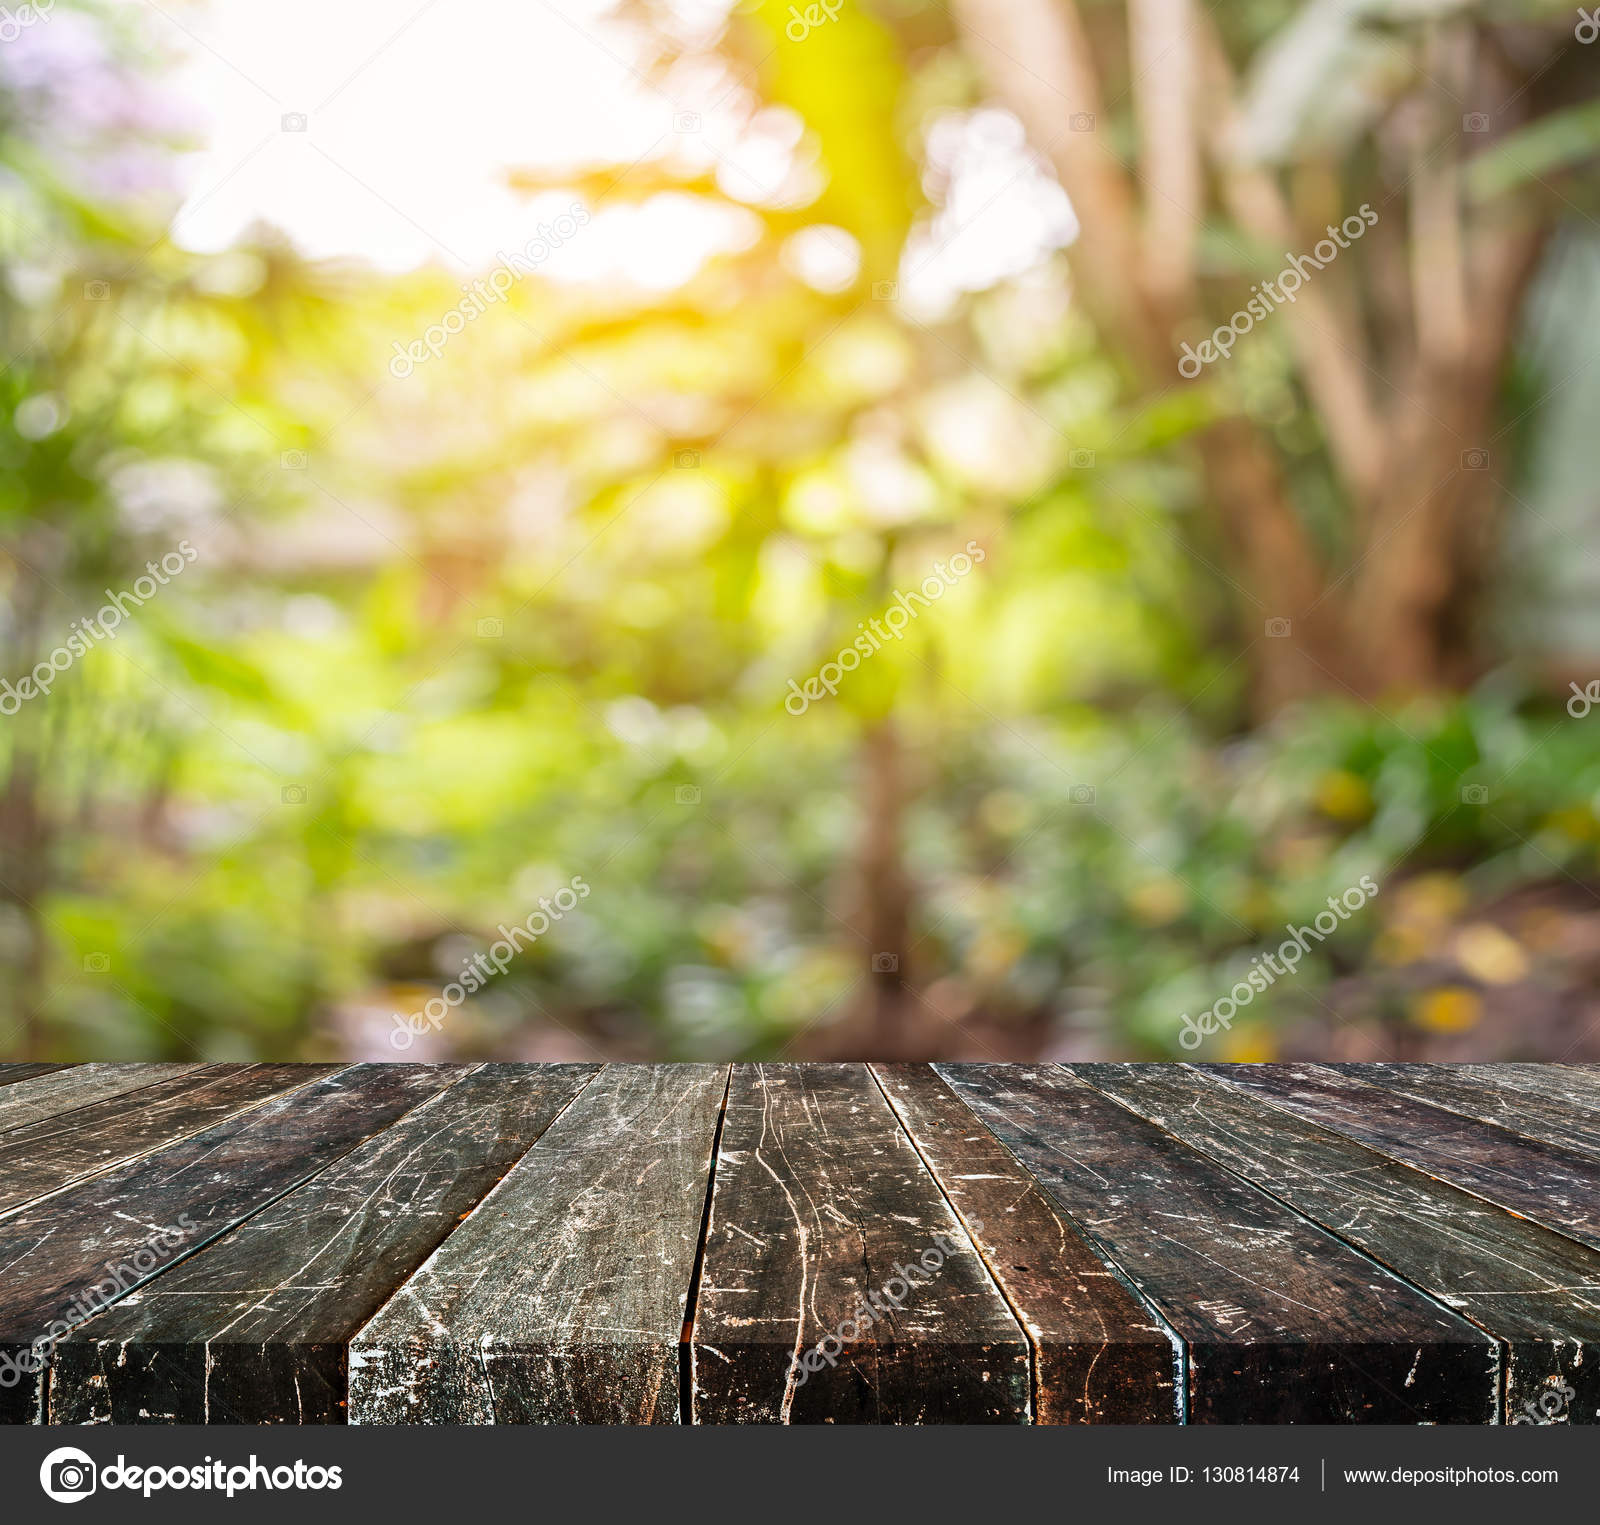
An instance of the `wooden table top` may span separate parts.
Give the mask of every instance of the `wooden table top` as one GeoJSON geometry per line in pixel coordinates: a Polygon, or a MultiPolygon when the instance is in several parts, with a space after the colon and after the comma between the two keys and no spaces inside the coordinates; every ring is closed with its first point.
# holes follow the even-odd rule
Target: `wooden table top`
{"type": "Polygon", "coordinates": [[[1600,1067],[1529,1065],[480,1065],[94,1064],[0,1066],[0,1419],[70,1423],[1173,1422],[1593,1423],[1600,1406],[1600,1067]]]}

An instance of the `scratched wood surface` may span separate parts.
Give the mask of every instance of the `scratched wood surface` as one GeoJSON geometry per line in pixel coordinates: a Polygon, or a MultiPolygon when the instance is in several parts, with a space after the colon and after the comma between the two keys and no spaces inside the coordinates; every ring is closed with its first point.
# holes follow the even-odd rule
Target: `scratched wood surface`
{"type": "Polygon", "coordinates": [[[791,1423],[1600,1422],[1600,1068],[1589,1066],[833,1065],[0,1065],[0,1421],[42,1423],[791,1423]]]}
{"type": "Polygon", "coordinates": [[[871,1073],[863,1065],[737,1065],[730,1085],[693,1329],[694,1408],[699,1422],[1025,1422],[1030,1416],[1030,1368],[1026,1336],[871,1073]]]}
{"type": "Polygon", "coordinates": [[[364,1423],[675,1422],[680,1414],[680,1346],[705,1211],[713,1144],[728,1078],[724,1066],[636,1066],[609,1066],[355,1338],[349,1350],[349,1419],[364,1423]]]}
{"type": "Polygon", "coordinates": [[[1174,1337],[1057,1207],[1043,1188],[931,1068],[919,1064],[872,1066],[885,1094],[1003,1291],[1034,1348],[1036,1420],[1041,1423],[1172,1423],[1178,1420],[1174,1337]]]}
{"type": "Polygon", "coordinates": [[[518,1066],[490,1065],[465,1075],[182,1266],[134,1291],[57,1348],[50,1418],[67,1423],[128,1422],[153,1414],[177,1423],[204,1423],[214,1411],[237,1423],[337,1423],[344,1418],[347,1342],[535,1141],[596,1071],[596,1065],[552,1065],[529,1077],[518,1066]]]}
{"type": "Polygon", "coordinates": [[[1562,1148],[1600,1154],[1600,1089],[1587,1079],[1569,1081],[1557,1090],[1516,1072],[1526,1070],[1527,1066],[1458,1066],[1446,1072],[1432,1065],[1389,1063],[1354,1067],[1343,1063],[1328,1067],[1423,1102],[1562,1148]]]}
{"type": "Polygon", "coordinates": [[[1285,1423],[1489,1421],[1494,1415],[1495,1347],[1480,1330],[1275,1199],[1057,1066],[938,1065],[938,1070],[1071,1216],[1086,1229],[1185,1342],[1188,1419],[1194,1422],[1241,1422],[1268,1412],[1285,1423]]]}
{"type": "Polygon", "coordinates": [[[1259,1094],[1270,1103],[1324,1124],[1440,1179],[1600,1250],[1600,1172],[1592,1155],[1531,1138],[1392,1091],[1357,1074],[1312,1064],[1202,1066],[1209,1072],[1259,1094]]]}
{"type": "Polygon", "coordinates": [[[106,1098],[129,1094],[202,1068],[193,1064],[86,1064],[78,1067],[18,1066],[20,1070],[42,1072],[11,1077],[16,1081],[0,1091],[0,1133],[36,1123],[63,1112],[76,1112],[106,1098]]]}
{"type": "Polygon", "coordinates": [[[1553,1392],[1570,1389],[1562,1405],[1572,1422],[1596,1422],[1600,1407],[1600,1254],[1329,1130],[1277,1110],[1211,1076],[1178,1066],[1081,1064],[1074,1073],[1326,1228],[1472,1321],[1499,1341],[1510,1409],[1518,1415],[1553,1392]]]}

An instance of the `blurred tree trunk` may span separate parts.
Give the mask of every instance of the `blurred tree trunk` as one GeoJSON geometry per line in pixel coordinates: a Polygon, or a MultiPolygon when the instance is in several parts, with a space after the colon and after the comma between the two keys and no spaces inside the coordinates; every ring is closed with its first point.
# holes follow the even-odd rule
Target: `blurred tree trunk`
{"type": "MultiPolygon", "coordinates": [[[[1378,128],[1380,160],[1401,165],[1374,196],[1384,228],[1305,281],[1294,302],[1276,309],[1347,511],[1344,543],[1331,553],[1313,539],[1272,432],[1238,411],[1225,411],[1200,432],[1196,450],[1205,498],[1234,562],[1241,638],[1253,654],[1256,708],[1266,714],[1310,693],[1347,692],[1372,701],[1394,692],[1440,690],[1471,681],[1481,656],[1466,643],[1472,603],[1492,557],[1501,499],[1491,445],[1495,404],[1522,306],[1554,218],[1547,203],[1509,195],[1470,211],[1461,187],[1462,118],[1482,106],[1501,134],[1537,113],[1531,89],[1514,77],[1471,20],[1437,22],[1421,35],[1418,85],[1378,128]]],[[[1193,0],[1129,0],[1127,59],[1140,149],[1134,173],[1113,154],[1096,50],[1072,0],[953,0],[958,22],[995,95],[1014,112],[1055,169],[1078,214],[1081,232],[1068,252],[1079,302],[1146,400],[1181,385],[1177,347],[1208,333],[1249,298],[1242,290],[1220,293],[1227,305],[1209,313],[1197,268],[1197,230],[1206,215],[1226,215],[1250,241],[1284,255],[1306,253],[1362,201],[1342,194],[1332,166],[1298,162],[1276,170],[1242,157],[1234,75],[1208,13],[1193,0]]]]}
{"type": "Polygon", "coordinates": [[[857,871],[855,923],[868,950],[869,969],[860,1024],[867,1037],[863,1052],[874,1057],[894,1057],[903,1051],[907,1035],[906,988],[911,889],[903,858],[903,827],[907,782],[903,745],[893,721],[886,717],[872,723],[864,734],[860,756],[863,827],[857,871]]]}
{"type": "MultiPolygon", "coordinates": [[[[41,704],[23,704],[15,715],[5,720],[8,744],[4,788],[0,795],[0,905],[11,905],[26,942],[15,959],[16,982],[6,1015],[16,1042],[15,1052],[26,1060],[44,1058],[43,1007],[48,948],[41,904],[50,881],[52,834],[41,797],[41,751],[46,747],[45,718],[41,704]]],[[[12,594],[12,649],[18,673],[30,671],[38,658],[39,634],[49,596],[43,581],[19,558],[12,594]]]]}

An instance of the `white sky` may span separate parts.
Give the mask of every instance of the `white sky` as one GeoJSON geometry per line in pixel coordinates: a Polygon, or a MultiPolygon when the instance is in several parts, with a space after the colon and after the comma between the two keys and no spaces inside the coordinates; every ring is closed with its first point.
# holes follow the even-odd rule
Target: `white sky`
{"type": "MultiPolygon", "coordinates": [[[[222,0],[198,6],[175,0],[132,0],[188,57],[169,85],[203,123],[208,146],[185,162],[186,201],[173,229],[178,242],[200,251],[225,248],[258,219],[276,225],[312,258],[356,255],[395,271],[435,258],[478,269],[569,205],[570,195],[533,199],[505,188],[505,171],[523,166],[547,173],[665,156],[717,171],[729,191],[780,198],[785,172],[803,173],[792,155],[799,125],[776,111],[762,114],[753,135],[743,123],[747,106],[720,81],[676,80],[668,96],[642,79],[643,43],[609,13],[610,0],[222,0]],[[303,114],[305,131],[285,131],[283,118],[303,114]]],[[[919,305],[938,307],[942,294],[989,285],[1069,239],[1076,228],[1060,188],[1032,171],[990,111],[974,115],[977,151],[963,151],[953,127],[944,155],[954,165],[945,214],[921,234],[911,253],[919,305]]],[[[552,277],[623,278],[662,288],[687,279],[707,255],[753,237],[753,223],[686,197],[659,197],[643,206],[606,211],[544,267],[552,277]]],[[[680,0],[680,11],[713,24],[727,0],[680,0]]]]}

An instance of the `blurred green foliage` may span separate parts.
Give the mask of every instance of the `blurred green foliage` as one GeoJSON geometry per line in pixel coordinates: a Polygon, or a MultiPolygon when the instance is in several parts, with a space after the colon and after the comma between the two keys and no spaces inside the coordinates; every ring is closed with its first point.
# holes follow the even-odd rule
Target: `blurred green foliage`
{"type": "MultiPolygon", "coordinates": [[[[160,197],[84,176],[133,143],[159,163],[163,132],[131,130],[160,73],[102,18],[69,70],[97,70],[128,106],[70,165],[53,159],[49,88],[10,93],[1,134],[0,573],[7,597],[0,677],[24,675],[83,617],[186,536],[198,562],[0,727],[0,975],[5,1051],[67,1058],[385,1054],[394,1013],[417,1012],[472,955],[579,873],[593,893],[412,1055],[720,1057],[865,1049],[861,995],[876,948],[861,925],[860,845],[872,826],[862,744],[891,719],[903,766],[902,866],[911,887],[899,970],[926,1053],[1176,1053],[1177,1017],[1226,989],[1250,954],[1364,875],[1447,873],[1483,899],[1550,876],[1595,877],[1600,750],[1506,671],[1475,693],[1375,713],[1334,696],[1253,728],[1218,549],[1191,526],[1196,489],[1180,449],[1206,404],[1187,392],[1135,407],[1074,309],[1058,254],[923,323],[874,295],[931,209],[917,111],[971,102],[972,78],[954,47],[918,48],[922,12],[846,10],[804,48],[777,47],[788,9],[771,3],[735,18],[722,51],[756,69],[762,102],[794,110],[813,144],[819,189],[800,205],[758,205],[762,235],[665,294],[521,281],[506,301],[401,380],[388,358],[460,299],[457,275],[309,264],[269,233],[221,255],[189,254],[161,233],[160,197]],[[986,560],[803,716],[785,712],[785,694],[971,539],[986,560]],[[818,290],[784,262],[785,241],[816,227],[844,229],[861,263],[844,290],[818,290]]],[[[1253,1007],[1232,1052],[1270,1052],[1272,1031],[1368,955],[1384,921],[1374,912],[1253,1007]]],[[[1245,380],[1291,432],[1302,417],[1275,334],[1263,334],[1245,380]]],[[[1482,170],[1502,178],[1573,159],[1576,123],[1482,170]]],[[[694,193],[740,205],[737,181],[694,193]]]]}

